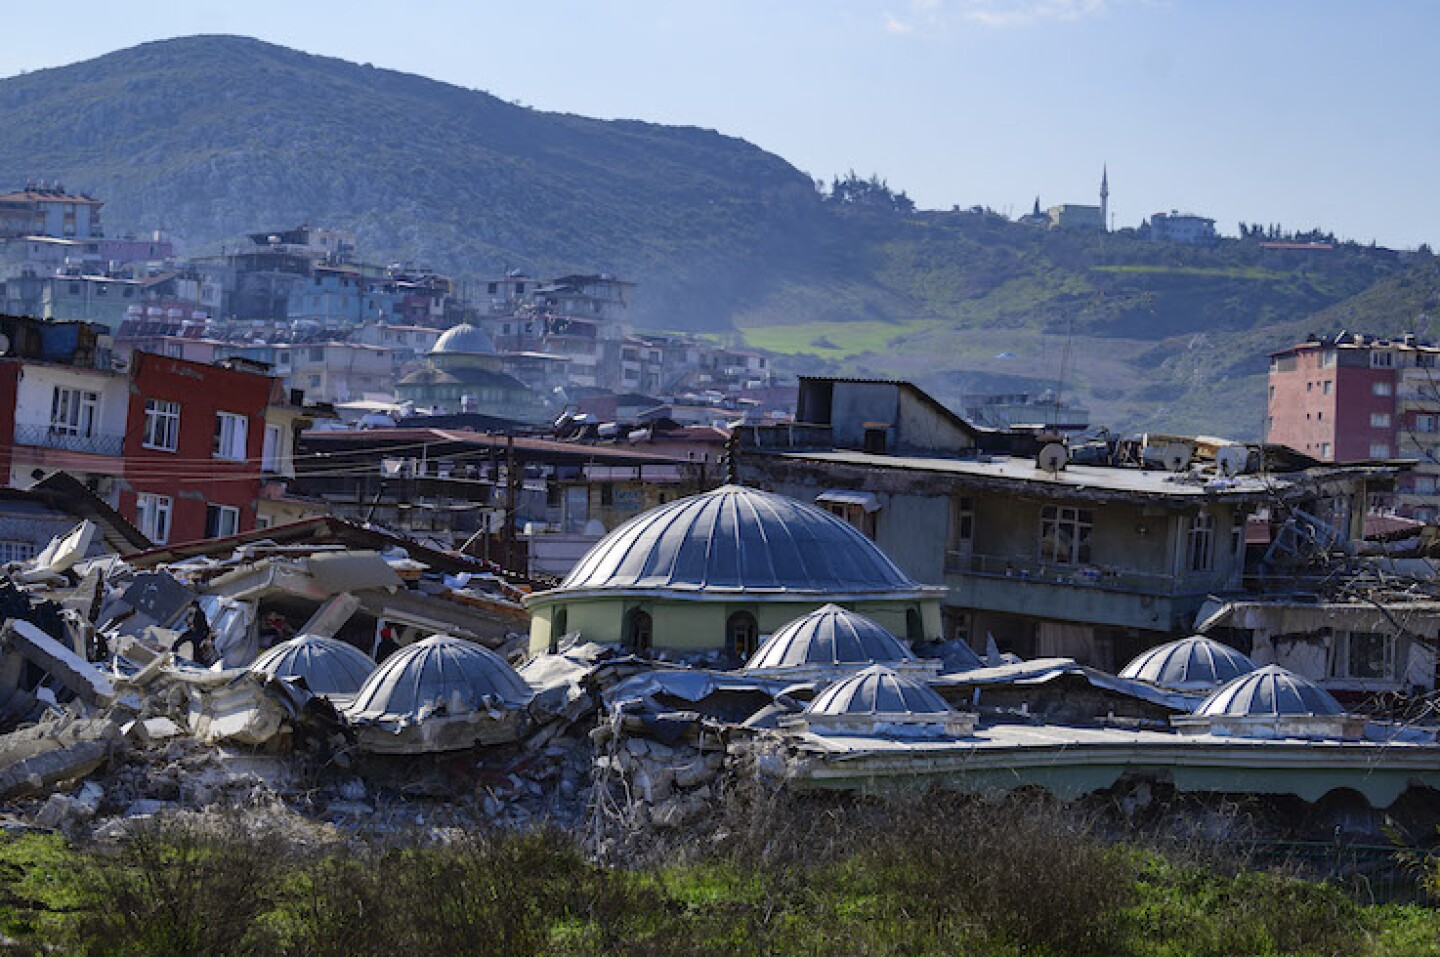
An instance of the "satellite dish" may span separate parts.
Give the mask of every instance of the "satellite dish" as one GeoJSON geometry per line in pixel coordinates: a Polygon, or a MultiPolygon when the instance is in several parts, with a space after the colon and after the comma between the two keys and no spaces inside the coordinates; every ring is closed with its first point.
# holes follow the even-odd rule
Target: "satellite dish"
{"type": "Polygon", "coordinates": [[[1065,446],[1059,443],[1047,443],[1040,451],[1037,457],[1037,467],[1049,473],[1054,474],[1065,468],[1068,461],[1068,452],[1065,446]]]}
{"type": "Polygon", "coordinates": [[[1165,446],[1162,452],[1162,462],[1167,470],[1173,472],[1183,472],[1188,470],[1191,460],[1191,450],[1185,445],[1175,443],[1165,446]]]}
{"type": "Polygon", "coordinates": [[[1230,477],[1242,474],[1248,470],[1250,450],[1247,446],[1222,446],[1216,452],[1216,464],[1218,472],[1223,476],[1230,477]]]}

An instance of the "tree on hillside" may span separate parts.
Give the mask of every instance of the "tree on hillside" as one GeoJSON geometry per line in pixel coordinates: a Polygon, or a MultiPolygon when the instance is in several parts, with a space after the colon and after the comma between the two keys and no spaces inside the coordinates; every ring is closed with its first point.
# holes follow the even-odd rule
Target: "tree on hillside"
{"type": "Polygon", "coordinates": [[[888,183],[873,173],[868,179],[861,179],[852,168],[844,178],[834,177],[825,200],[833,204],[905,214],[914,212],[915,204],[903,191],[896,193],[888,187],[888,183]]]}

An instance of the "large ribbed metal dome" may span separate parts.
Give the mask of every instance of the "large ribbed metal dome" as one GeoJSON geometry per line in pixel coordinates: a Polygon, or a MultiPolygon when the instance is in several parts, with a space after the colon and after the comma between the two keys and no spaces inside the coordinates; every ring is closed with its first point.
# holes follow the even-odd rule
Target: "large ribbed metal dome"
{"type": "Polygon", "coordinates": [[[1342,716],[1345,710],[1330,693],[1310,680],[1276,665],[1268,665],[1234,679],[1210,695],[1193,713],[1196,717],[1342,716]]]}
{"type": "Polygon", "coordinates": [[[319,695],[349,695],[357,693],[375,668],[375,663],[357,648],[341,640],[311,635],[302,635],[279,644],[263,653],[250,665],[249,670],[283,678],[302,678],[310,691],[319,695]]]}
{"type": "Polygon", "coordinates": [[[917,590],[918,586],[856,528],[825,510],[780,495],[729,484],[712,491],[659,506],[632,519],[598,542],[578,563],[558,590],[657,588],[691,591],[733,590],[816,593],[829,593],[917,590]]]}
{"type": "Polygon", "coordinates": [[[445,635],[437,635],[408,646],[394,653],[371,674],[345,712],[349,717],[411,716],[428,707],[443,705],[453,714],[462,710],[486,711],[492,704],[510,707],[521,707],[534,695],[531,689],[511,666],[492,651],[472,642],[445,635]]]}
{"type": "Polygon", "coordinates": [[[828,687],[813,699],[805,710],[805,714],[834,716],[847,715],[898,716],[934,715],[939,719],[952,714],[952,710],[943,698],[930,688],[904,677],[881,665],[874,665],[828,687]]]}
{"type": "Polygon", "coordinates": [[[760,647],[746,664],[746,670],[801,667],[806,665],[855,666],[884,662],[892,663],[909,660],[911,656],[904,645],[889,631],[872,619],[834,604],[827,604],[781,627],[760,647]]]}
{"type": "Polygon", "coordinates": [[[431,354],[443,353],[456,354],[491,354],[497,352],[494,343],[484,331],[468,323],[462,323],[451,327],[438,338],[431,350],[431,354]]]}
{"type": "Polygon", "coordinates": [[[1239,676],[1256,670],[1257,664],[1238,650],[1202,635],[1196,635],[1149,649],[1136,657],[1120,673],[1120,677],[1144,681],[1161,687],[1178,690],[1213,689],[1239,676]]]}

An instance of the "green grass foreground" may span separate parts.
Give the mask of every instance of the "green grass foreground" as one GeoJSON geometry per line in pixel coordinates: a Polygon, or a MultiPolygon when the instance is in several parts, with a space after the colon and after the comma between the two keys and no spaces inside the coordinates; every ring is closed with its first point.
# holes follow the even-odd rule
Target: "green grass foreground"
{"type": "Polygon", "coordinates": [[[56,834],[4,837],[0,851],[0,952],[127,955],[660,954],[922,955],[927,954],[1314,955],[1440,953],[1440,913],[1424,906],[1360,905],[1336,886],[1270,873],[1184,863],[1133,845],[1104,843],[1040,813],[1016,822],[944,821],[933,826],[869,827],[825,844],[817,835],[837,833],[825,825],[789,828],[794,840],[756,842],[754,833],[731,832],[704,851],[664,852],[669,859],[609,868],[591,863],[572,838],[554,832],[480,833],[443,845],[376,847],[351,843],[304,849],[271,837],[247,835],[239,825],[153,828],[115,848],[76,849],[56,834]]]}

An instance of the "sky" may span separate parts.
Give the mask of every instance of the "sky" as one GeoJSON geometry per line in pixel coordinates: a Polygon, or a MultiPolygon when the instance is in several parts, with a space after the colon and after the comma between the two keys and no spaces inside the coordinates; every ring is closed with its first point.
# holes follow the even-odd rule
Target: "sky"
{"type": "Polygon", "coordinates": [[[1333,231],[1338,237],[1404,248],[1440,240],[1440,191],[1431,186],[1440,164],[1440,113],[1434,105],[1433,45],[1440,36],[1440,5],[1429,0],[1264,0],[721,0],[502,0],[312,3],[289,0],[72,0],[57,11],[40,4],[4,5],[3,22],[11,43],[0,44],[0,77],[70,63],[150,40],[201,33],[242,34],[311,52],[424,75],[544,110],[710,128],[751,141],[816,177],[875,173],[926,209],[985,206],[1017,216],[1033,204],[1097,203],[1101,168],[1108,168],[1114,226],[1137,226],[1152,212],[1176,209],[1212,217],[1223,234],[1234,235],[1240,221],[1333,231]]]}

